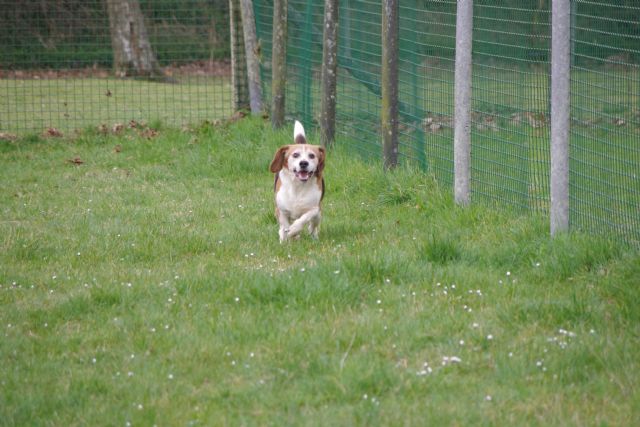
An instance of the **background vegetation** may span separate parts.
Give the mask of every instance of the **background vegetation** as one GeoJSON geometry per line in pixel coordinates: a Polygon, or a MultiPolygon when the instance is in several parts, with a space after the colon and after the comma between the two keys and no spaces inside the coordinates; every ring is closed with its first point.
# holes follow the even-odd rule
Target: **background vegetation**
{"type": "MultiPolygon", "coordinates": [[[[108,19],[105,2],[101,0],[64,0],[60,1],[18,0],[0,0],[0,44],[4,47],[0,52],[0,68],[10,69],[17,68],[76,68],[96,65],[108,69],[113,64],[108,19]]],[[[140,0],[140,4],[147,21],[147,28],[152,46],[162,66],[178,63],[229,58],[230,54],[229,39],[228,0],[140,0]]]]}

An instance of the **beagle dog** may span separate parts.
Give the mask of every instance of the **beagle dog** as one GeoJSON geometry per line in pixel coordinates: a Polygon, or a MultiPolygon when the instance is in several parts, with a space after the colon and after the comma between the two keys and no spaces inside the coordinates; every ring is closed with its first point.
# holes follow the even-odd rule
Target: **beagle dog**
{"type": "Polygon", "coordinates": [[[281,242],[298,237],[306,224],[311,236],[317,240],[321,218],[321,202],[323,198],[325,187],[322,175],[325,162],[325,149],[320,146],[307,144],[304,128],[299,121],[295,121],[293,137],[294,137],[294,144],[282,146],[276,152],[270,166],[270,171],[275,174],[274,188],[275,192],[276,217],[279,223],[279,237],[281,242]]]}

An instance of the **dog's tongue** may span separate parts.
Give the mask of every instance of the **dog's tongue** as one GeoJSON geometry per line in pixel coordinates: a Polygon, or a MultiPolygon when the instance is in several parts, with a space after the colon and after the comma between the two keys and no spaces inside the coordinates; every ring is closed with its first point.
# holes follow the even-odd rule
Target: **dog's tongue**
{"type": "Polygon", "coordinates": [[[304,181],[308,180],[310,173],[306,171],[299,171],[297,174],[298,178],[303,181],[304,181]]]}

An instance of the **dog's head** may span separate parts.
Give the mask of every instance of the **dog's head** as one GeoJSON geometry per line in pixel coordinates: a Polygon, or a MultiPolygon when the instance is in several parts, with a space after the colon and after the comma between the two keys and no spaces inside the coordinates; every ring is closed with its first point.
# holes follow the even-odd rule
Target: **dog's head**
{"type": "Polygon", "coordinates": [[[320,146],[304,144],[293,144],[280,147],[275,154],[270,166],[271,172],[277,173],[284,168],[293,174],[300,181],[305,182],[315,175],[319,178],[324,168],[325,158],[325,149],[320,146]]]}

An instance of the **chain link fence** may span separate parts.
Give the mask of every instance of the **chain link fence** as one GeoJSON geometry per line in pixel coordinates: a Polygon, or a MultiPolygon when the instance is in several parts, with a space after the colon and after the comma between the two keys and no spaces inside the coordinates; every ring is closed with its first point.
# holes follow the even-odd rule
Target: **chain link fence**
{"type": "MultiPolygon", "coordinates": [[[[226,117],[247,103],[246,76],[238,0],[84,0],[35,1],[0,0],[0,135],[38,133],[56,128],[62,132],[143,121],[175,126],[226,117]],[[118,16],[137,8],[141,17],[129,16],[127,31],[137,52],[145,50],[144,36],[151,47],[150,69],[137,69],[135,60],[123,60],[115,52],[118,16]]],[[[570,222],[572,227],[607,234],[614,234],[637,246],[640,242],[640,5],[636,0],[571,0],[571,28],[570,222]]],[[[551,0],[478,0],[474,2],[473,33],[471,199],[508,204],[514,208],[549,215],[551,0]]],[[[454,183],[453,122],[457,1],[453,0],[402,0],[399,7],[399,160],[433,174],[446,188],[454,183]]],[[[337,144],[347,145],[364,157],[377,160],[382,157],[380,128],[381,2],[372,0],[340,0],[339,5],[337,144]]],[[[286,113],[289,119],[300,119],[310,131],[318,122],[320,103],[320,66],[322,57],[323,1],[288,0],[286,113]]],[[[272,0],[254,0],[264,95],[270,97],[272,0]]]]}
{"type": "MultiPolygon", "coordinates": [[[[571,57],[570,226],[604,234],[615,234],[635,245],[640,244],[640,30],[640,5],[631,0],[601,1],[576,0],[571,2],[571,57]]],[[[475,0],[474,5],[473,43],[471,181],[472,199],[504,203],[523,210],[549,214],[551,0],[475,0]]],[[[401,160],[426,170],[447,186],[453,186],[453,136],[456,0],[425,1],[400,1],[400,41],[399,62],[400,124],[399,147],[401,160]]],[[[366,157],[381,159],[380,113],[381,3],[367,0],[340,0],[339,17],[338,144],[347,144],[366,157]]],[[[289,0],[289,21],[287,108],[289,116],[304,120],[309,127],[317,123],[320,103],[319,76],[322,51],[322,3],[309,0],[289,0]]],[[[271,1],[255,0],[258,33],[263,45],[263,83],[270,84],[271,1]]]]}
{"type": "Polygon", "coordinates": [[[133,121],[180,126],[184,124],[226,117],[232,113],[228,0],[81,0],[37,1],[0,0],[0,133],[13,134],[67,131],[89,127],[125,125],[133,121]],[[114,71],[116,22],[125,18],[124,26],[130,49],[135,54],[143,50],[145,43],[151,45],[150,58],[156,69],[136,72],[136,60],[114,71]]]}

